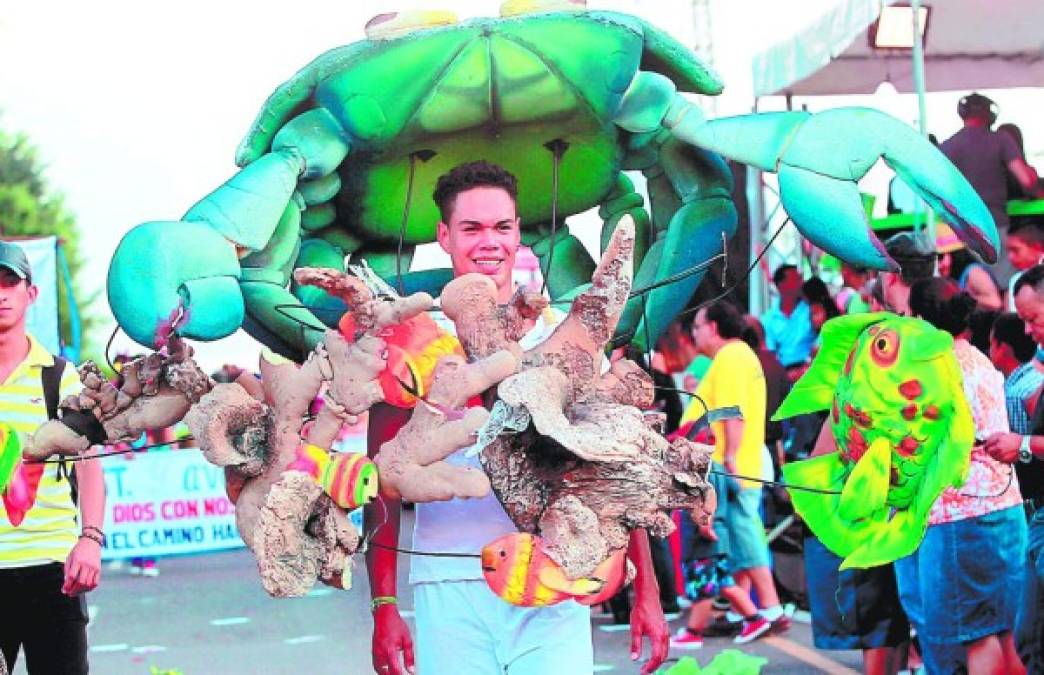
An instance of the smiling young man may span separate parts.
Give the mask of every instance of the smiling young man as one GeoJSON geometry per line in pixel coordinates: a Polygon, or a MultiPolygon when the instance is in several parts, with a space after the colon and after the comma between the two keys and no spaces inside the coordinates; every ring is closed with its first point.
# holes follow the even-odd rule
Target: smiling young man
{"type": "MultiPolygon", "coordinates": [[[[491,592],[474,557],[415,556],[409,561],[417,631],[417,662],[423,675],[590,673],[593,669],[590,609],[571,601],[544,608],[512,607],[491,592]]],[[[454,277],[474,272],[489,276],[496,284],[499,302],[508,303],[515,290],[511,275],[520,241],[516,178],[500,167],[483,161],[458,166],[440,178],[433,196],[441,212],[437,239],[451,259],[454,277]]],[[[414,550],[476,555],[491,541],[516,529],[493,493],[484,498],[417,504],[413,543],[414,550]]],[[[372,662],[378,673],[414,672],[413,641],[396,605],[396,553],[385,548],[371,548],[367,556],[374,615],[372,662]]],[[[653,656],[643,665],[642,673],[652,673],[666,657],[668,634],[660,604],[645,531],[632,532],[629,553],[639,572],[635,580],[637,600],[631,615],[632,658],[638,659],[643,635],[651,639],[653,656]]],[[[399,431],[410,412],[383,405],[371,408],[368,444],[372,455],[399,431]]],[[[399,502],[385,502],[370,508],[371,515],[384,521],[373,539],[379,546],[397,546],[399,533],[399,502]]],[[[538,342],[550,334],[554,322],[541,317],[523,342],[538,342]]],[[[465,458],[459,452],[447,461],[481,468],[477,458],[465,458]]]]}
{"type": "MultiPolygon", "coordinates": [[[[12,670],[20,648],[24,651],[29,675],[38,673],[87,674],[87,613],[83,593],[96,587],[99,578],[104,504],[104,487],[101,466],[97,460],[76,463],[79,497],[79,515],[67,480],[57,475],[57,465],[47,465],[41,476],[35,502],[16,527],[9,518],[4,503],[0,501],[0,597],[4,611],[0,611],[0,650],[12,670]]],[[[43,388],[44,369],[55,365],[55,358],[26,331],[26,315],[38,292],[32,282],[30,265],[20,247],[9,242],[0,242],[0,420],[14,429],[24,439],[49,418],[43,388]]],[[[78,392],[79,380],[75,368],[67,364],[60,379],[59,398],[78,392]]]]}

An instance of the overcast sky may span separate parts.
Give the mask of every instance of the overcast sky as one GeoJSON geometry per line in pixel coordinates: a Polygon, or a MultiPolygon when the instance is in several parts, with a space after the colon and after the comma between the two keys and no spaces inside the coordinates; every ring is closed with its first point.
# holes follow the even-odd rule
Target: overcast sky
{"type": "MultiPolygon", "coordinates": [[[[401,0],[397,2],[307,1],[284,3],[225,1],[158,3],[123,0],[99,2],[8,2],[0,13],[0,128],[27,133],[42,152],[51,185],[64,193],[80,224],[88,265],[87,290],[102,289],[110,255],[122,234],[136,223],[177,218],[192,204],[234,173],[234,149],[263,101],[276,86],[324,50],[363,38],[362,27],[371,16],[383,12],[422,7],[453,9],[461,18],[497,14],[499,2],[401,0]]],[[[715,66],[725,77],[727,88],[717,114],[741,113],[750,110],[750,55],[805,23],[832,3],[828,0],[715,0],[711,17],[715,66]]],[[[624,1],[589,1],[590,6],[638,13],[691,45],[697,40],[688,0],[624,1]]],[[[244,336],[204,348],[201,359],[208,368],[228,359],[250,365],[258,349],[244,336]]],[[[951,95],[932,98],[930,111],[944,135],[957,127],[951,95]]],[[[905,119],[913,118],[909,101],[881,99],[880,106],[905,119]]],[[[1044,148],[1044,141],[1028,129],[1029,150],[1044,148]]],[[[1039,95],[1026,111],[1037,116],[1044,107],[1039,95]]],[[[93,309],[108,314],[107,302],[93,309]]]]}

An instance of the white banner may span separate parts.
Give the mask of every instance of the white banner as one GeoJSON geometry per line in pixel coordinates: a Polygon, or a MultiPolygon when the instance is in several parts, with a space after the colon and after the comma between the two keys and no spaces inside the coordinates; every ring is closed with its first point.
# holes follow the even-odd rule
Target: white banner
{"type": "Polygon", "coordinates": [[[105,532],[107,540],[102,556],[104,560],[192,553],[244,547],[235,525],[234,505],[226,497],[223,470],[206,462],[197,448],[170,451],[153,451],[141,454],[112,456],[103,460],[106,494],[105,532]]]}
{"type": "Polygon", "coordinates": [[[40,290],[37,299],[29,308],[26,319],[26,328],[51,354],[59,354],[58,294],[57,277],[56,237],[47,237],[14,241],[25,253],[31,266],[33,283],[40,290]]]}

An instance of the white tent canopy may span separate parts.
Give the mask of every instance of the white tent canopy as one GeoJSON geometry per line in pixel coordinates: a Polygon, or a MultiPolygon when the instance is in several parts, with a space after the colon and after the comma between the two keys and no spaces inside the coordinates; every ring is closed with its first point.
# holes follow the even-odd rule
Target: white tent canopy
{"type": "MultiPolygon", "coordinates": [[[[1044,86],[1044,0],[926,0],[923,5],[931,7],[924,53],[927,91],[940,91],[1037,86],[1044,86]]],[[[877,18],[883,5],[893,4],[896,0],[843,0],[831,11],[798,33],[756,55],[753,61],[754,95],[824,95],[873,93],[881,82],[889,82],[900,92],[914,92],[911,57],[908,52],[889,53],[872,50],[866,30],[877,18]]]]}

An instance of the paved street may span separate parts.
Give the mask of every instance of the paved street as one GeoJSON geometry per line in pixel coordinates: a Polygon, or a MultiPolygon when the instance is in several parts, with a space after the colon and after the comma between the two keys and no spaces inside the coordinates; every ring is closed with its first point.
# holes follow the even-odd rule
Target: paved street
{"type": "MultiPolygon", "coordinates": [[[[270,599],[261,588],[252,556],[244,550],[161,560],[159,578],[132,577],[127,570],[105,570],[102,587],[88,597],[93,618],[90,629],[92,672],[104,675],[147,675],[152,667],[181,670],[184,675],[265,674],[322,675],[371,673],[369,650],[371,628],[364,568],[359,562],[355,588],[346,593],[319,586],[307,597],[287,600],[270,599]]],[[[828,653],[812,650],[809,626],[798,624],[784,637],[767,638],[742,648],[747,652],[769,659],[763,673],[856,672],[860,662],[857,652],[828,653]]],[[[627,632],[607,632],[609,617],[595,616],[596,672],[636,673],[638,669],[629,661],[627,632]]],[[[734,647],[728,639],[709,640],[705,649],[690,652],[703,666],[720,650],[734,647]]],[[[404,612],[412,623],[408,591],[403,597],[404,612]]],[[[406,579],[405,557],[399,579],[406,579]]],[[[24,673],[21,662],[14,673],[24,673]]],[[[672,659],[685,654],[672,651],[672,659]]],[[[672,630],[681,623],[675,619],[672,630]]]]}

